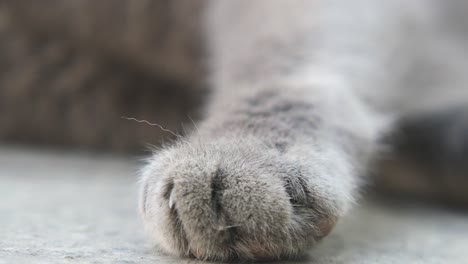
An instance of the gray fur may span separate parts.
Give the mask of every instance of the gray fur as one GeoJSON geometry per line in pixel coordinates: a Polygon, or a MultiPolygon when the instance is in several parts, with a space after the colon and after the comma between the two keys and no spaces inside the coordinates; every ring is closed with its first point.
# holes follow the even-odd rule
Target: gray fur
{"type": "Polygon", "coordinates": [[[350,209],[355,200],[369,162],[378,155],[379,141],[399,117],[436,107],[468,102],[468,93],[464,86],[466,77],[460,67],[468,52],[443,30],[444,22],[437,3],[429,1],[324,1],[238,0],[212,1],[207,12],[206,28],[212,68],[211,83],[215,88],[205,119],[189,137],[155,154],[143,171],[142,213],[145,225],[161,247],[170,253],[204,259],[226,260],[237,259],[273,259],[297,256],[328,233],[338,219],[350,209]],[[456,53],[441,57],[436,53],[448,47],[457,48],[456,53]],[[438,83],[427,83],[432,69],[437,76],[438,83]],[[449,96],[440,97],[441,86],[450,89],[449,96]]]}
{"type": "Polygon", "coordinates": [[[164,0],[144,1],[86,0],[60,1],[7,0],[0,3],[0,67],[0,101],[1,139],[124,149],[141,148],[141,142],[157,143],[164,134],[154,127],[124,120],[122,116],[148,120],[175,131],[197,101],[206,76],[205,59],[211,71],[209,81],[214,93],[205,111],[205,117],[187,137],[153,155],[143,170],[140,206],[145,225],[156,242],[169,253],[206,259],[269,259],[296,256],[325,236],[339,218],[352,208],[362,184],[368,181],[367,174],[371,161],[380,156],[382,138],[400,125],[401,120],[423,121],[414,136],[429,146],[437,148],[431,165],[442,164],[443,169],[425,166],[424,173],[402,173],[405,169],[412,171],[410,155],[399,156],[397,164],[384,165],[385,186],[395,186],[399,189],[468,201],[466,171],[456,171],[460,164],[466,164],[467,63],[468,55],[465,11],[468,5],[463,1],[415,0],[357,0],[353,1],[323,0],[218,0],[206,1],[164,0]],[[424,126],[434,121],[434,113],[443,113],[455,106],[461,106],[458,114],[445,117],[433,128],[424,126]]]}

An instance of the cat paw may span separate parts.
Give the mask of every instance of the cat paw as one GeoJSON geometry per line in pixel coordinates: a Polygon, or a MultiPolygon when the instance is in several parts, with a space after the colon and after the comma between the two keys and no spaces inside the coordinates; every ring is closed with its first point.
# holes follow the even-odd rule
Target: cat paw
{"type": "Polygon", "coordinates": [[[337,174],[344,172],[317,159],[312,162],[303,157],[284,154],[266,147],[255,140],[243,139],[241,140],[219,140],[205,144],[199,143],[180,143],[153,156],[143,171],[140,201],[140,210],[146,228],[160,247],[171,254],[206,260],[268,260],[300,256],[306,248],[313,245],[331,231],[340,215],[345,211],[350,199],[343,189],[349,188],[345,186],[337,187],[337,174]]]}

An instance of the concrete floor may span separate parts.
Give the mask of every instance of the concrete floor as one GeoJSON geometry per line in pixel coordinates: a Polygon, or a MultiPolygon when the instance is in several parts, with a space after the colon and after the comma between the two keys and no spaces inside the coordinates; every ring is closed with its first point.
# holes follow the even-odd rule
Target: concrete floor
{"type": "MultiPolygon", "coordinates": [[[[144,234],[136,211],[137,172],[137,162],[127,158],[79,153],[71,154],[2,147],[0,151],[0,263],[201,263],[197,261],[164,256],[153,248],[144,234]]],[[[350,216],[340,222],[335,230],[316,248],[310,251],[308,259],[301,261],[290,261],[284,263],[344,263],[351,264],[380,263],[384,264],[397,263],[468,263],[468,213],[393,202],[365,201],[350,216]]]]}

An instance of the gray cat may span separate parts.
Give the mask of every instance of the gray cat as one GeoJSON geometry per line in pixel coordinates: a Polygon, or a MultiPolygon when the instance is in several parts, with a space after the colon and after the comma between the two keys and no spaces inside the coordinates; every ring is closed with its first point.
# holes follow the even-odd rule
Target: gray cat
{"type": "Polygon", "coordinates": [[[209,4],[206,16],[206,33],[211,69],[210,83],[215,89],[203,120],[191,135],[154,154],[143,171],[141,195],[141,211],[146,227],[160,246],[166,251],[177,255],[216,260],[242,259],[246,260],[273,259],[296,256],[328,234],[339,219],[353,207],[370,161],[379,156],[380,141],[399,119],[440,110],[453,105],[464,105],[468,103],[467,75],[466,20],[462,10],[467,10],[468,4],[437,1],[337,1],[284,1],[280,0],[246,1],[218,1],[209,4]]]}

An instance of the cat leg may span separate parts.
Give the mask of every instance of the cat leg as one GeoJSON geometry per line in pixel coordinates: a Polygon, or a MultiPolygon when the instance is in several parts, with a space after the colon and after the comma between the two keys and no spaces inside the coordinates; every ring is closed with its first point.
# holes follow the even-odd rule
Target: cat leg
{"type": "Polygon", "coordinates": [[[256,260],[298,256],[329,233],[340,217],[347,213],[355,201],[365,168],[376,152],[378,140],[390,124],[389,115],[376,107],[389,88],[380,70],[388,47],[380,44],[381,38],[395,37],[385,22],[375,21],[388,11],[387,6],[357,1],[350,4],[328,1],[269,1],[216,1],[210,11],[207,26],[213,71],[212,82],[215,90],[205,118],[190,136],[154,154],[143,171],[140,206],[145,225],[157,243],[166,251],[173,254],[213,260],[256,260]]]}

